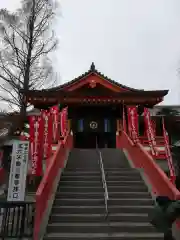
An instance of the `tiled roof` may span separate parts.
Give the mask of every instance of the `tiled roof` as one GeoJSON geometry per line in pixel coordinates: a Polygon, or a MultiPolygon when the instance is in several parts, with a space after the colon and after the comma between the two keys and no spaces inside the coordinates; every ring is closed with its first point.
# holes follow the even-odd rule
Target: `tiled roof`
{"type": "Polygon", "coordinates": [[[26,92],[24,92],[25,95],[29,97],[34,96],[47,97],[56,97],[61,96],[62,98],[63,96],[67,97],[74,94],[74,91],[71,92],[67,92],[66,88],[71,86],[86,78],[92,74],[93,74],[109,82],[109,83],[122,89],[129,90],[124,92],[121,91],[117,93],[112,93],[112,96],[125,97],[152,97],[162,98],[166,95],[168,94],[168,90],[156,90],[148,91],[141,89],[137,89],[128,87],[117,82],[109,78],[97,70],[94,63],[92,63],[89,70],[80,76],[68,82],[53,88],[48,89],[36,90],[29,90],[26,92]],[[56,91],[58,95],[58,96],[56,96],[56,91]]]}
{"type": "Polygon", "coordinates": [[[129,87],[126,86],[115,81],[104,75],[104,74],[97,70],[94,63],[92,63],[89,70],[83,74],[72,80],[68,82],[53,88],[47,89],[43,89],[43,91],[57,91],[65,88],[75,83],[84,78],[93,73],[94,74],[99,76],[104,79],[110,83],[119,87],[122,88],[132,91],[145,91],[142,89],[137,89],[129,87]]]}

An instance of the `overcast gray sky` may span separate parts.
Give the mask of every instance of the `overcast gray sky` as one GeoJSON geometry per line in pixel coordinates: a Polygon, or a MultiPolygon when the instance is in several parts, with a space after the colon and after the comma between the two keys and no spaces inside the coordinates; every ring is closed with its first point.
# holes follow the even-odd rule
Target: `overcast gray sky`
{"type": "MultiPolygon", "coordinates": [[[[56,29],[60,42],[60,47],[53,56],[53,60],[56,71],[61,74],[61,82],[65,82],[70,80],[88,70],[92,61],[94,61],[98,70],[113,79],[121,83],[135,88],[154,89],[170,89],[170,93],[165,99],[164,104],[180,104],[180,74],[178,77],[178,68],[180,68],[180,0],[61,0],[62,16],[58,21],[56,29]]],[[[0,0],[0,8],[5,7],[14,10],[19,4],[21,0],[0,0]]]]}

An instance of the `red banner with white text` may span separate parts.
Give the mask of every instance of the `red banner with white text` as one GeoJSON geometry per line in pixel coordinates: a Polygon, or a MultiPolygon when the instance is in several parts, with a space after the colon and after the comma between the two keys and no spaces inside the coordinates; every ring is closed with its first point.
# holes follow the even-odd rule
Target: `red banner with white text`
{"type": "Polygon", "coordinates": [[[29,136],[30,143],[31,166],[31,174],[37,176],[42,176],[43,171],[42,167],[43,151],[43,144],[44,126],[44,122],[42,116],[31,116],[29,117],[30,131],[30,138],[29,136]]]}
{"type": "Polygon", "coordinates": [[[149,144],[151,150],[152,156],[156,156],[158,155],[156,143],[155,134],[151,118],[150,113],[150,111],[146,108],[144,108],[144,119],[146,132],[149,144]]]}
{"type": "Polygon", "coordinates": [[[46,111],[42,111],[42,114],[44,122],[44,158],[47,159],[51,156],[52,152],[52,134],[53,130],[52,127],[53,129],[52,117],[51,113],[49,111],[45,110],[46,111]]]}
{"type": "Polygon", "coordinates": [[[162,118],[163,132],[164,140],[165,144],[165,148],[166,156],[168,162],[168,166],[170,173],[170,178],[172,183],[175,184],[176,177],[175,172],[175,171],[174,167],[171,153],[169,143],[169,138],[168,133],[165,128],[164,119],[165,118],[162,118]]]}
{"type": "Polygon", "coordinates": [[[61,135],[61,112],[59,112],[58,115],[58,134],[60,138],[61,135]]]}
{"type": "Polygon", "coordinates": [[[130,107],[127,108],[128,112],[128,129],[131,137],[135,143],[139,142],[138,133],[138,117],[137,108],[134,106],[130,107]]]}
{"type": "Polygon", "coordinates": [[[125,106],[123,104],[123,129],[126,133],[127,131],[127,126],[125,114],[125,106]]]}
{"type": "Polygon", "coordinates": [[[52,127],[52,131],[53,135],[52,133],[53,140],[54,144],[55,142],[56,144],[59,139],[58,133],[58,129],[59,123],[58,125],[59,110],[58,106],[53,106],[50,110],[50,111],[52,115],[52,120],[53,124],[52,127]]]}
{"type": "Polygon", "coordinates": [[[65,137],[66,136],[68,121],[67,123],[68,119],[68,108],[67,107],[63,109],[62,110],[60,114],[60,124],[61,132],[61,136],[65,137]]]}

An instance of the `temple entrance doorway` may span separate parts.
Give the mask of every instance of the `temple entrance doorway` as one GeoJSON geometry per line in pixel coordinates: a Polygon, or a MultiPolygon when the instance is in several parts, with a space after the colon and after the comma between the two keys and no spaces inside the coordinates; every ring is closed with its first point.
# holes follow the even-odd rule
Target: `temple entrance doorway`
{"type": "Polygon", "coordinates": [[[95,132],[78,132],[74,133],[74,147],[77,148],[89,149],[102,148],[116,148],[116,137],[115,133],[96,132],[95,132]]]}

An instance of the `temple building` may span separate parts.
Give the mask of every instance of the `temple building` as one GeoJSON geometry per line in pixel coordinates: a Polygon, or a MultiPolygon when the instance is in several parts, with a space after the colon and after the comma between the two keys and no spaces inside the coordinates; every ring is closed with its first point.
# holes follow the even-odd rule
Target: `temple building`
{"type": "MultiPolygon", "coordinates": [[[[123,106],[137,106],[139,115],[143,113],[144,107],[151,108],[163,101],[164,97],[168,94],[168,90],[163,90],[147,91],[140,89],[135,89],[121,84],[107,77],[96,69],[93,62],[90,69],[82,75],[64,84],[51,89],[33,90],[26,92],[26,101],[32,104],[35,108],[42,109],[46,109],[51,106],[58,104],[64,106],[68,106],[68,112],[72,130],[74,134],[74,142],[76,147],[94,148],[96,144],[101,147],[115,147],[116,131],[118,126],[119,128],[122,122],[123,106]]],[[[143,125],[139,120],[139,135],[143,137],[145,133],[143,125]]]]}
{"type": "MultiPolygon", "coordinates": [[[[139,136],[141,142],[148,151],[149,147],[145,131],[143,116],[144,107],[148,108],[152,111],[155,106],[163,101],[164,97],[168,94],[168,90],[158,90],[148,91],[140,89],[136,89],[120,84],[120,83],[109,78],[96,69],[94,63],[92,63],[89,70],[80,76],[64,84],[53,88],[40,90],[32,90],[25,93],[27,102],[35,106],[33,108],[46,109],[53,105],[60,104],[63,106],[68,106],[69,119],[74,138],[74,146],[77,148],[95,148],[97,144],[99,148],[106,148],[104,147],[112,148],[116,148],[116,133],[117,129],[121,128],[122,124],[123,106],[138,106],[139,122],[138,126],[139,136]]],[[[159,154],[158,159],[164,159],[165,156],[162,129],[162,124],[161,119],[157,117],[153,117],[154,130],[156,134],[156,139],[159,150],[159,154]]]]}

